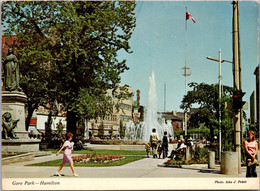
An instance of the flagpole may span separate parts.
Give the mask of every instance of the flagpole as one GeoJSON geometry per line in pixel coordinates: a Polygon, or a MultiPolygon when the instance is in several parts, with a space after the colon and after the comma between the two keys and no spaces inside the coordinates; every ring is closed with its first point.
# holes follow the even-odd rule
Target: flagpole
{"type": "MultiPolygon", "coordinates": [[[[186,20],[187,7],[185,7],[185,11],[186,9],[185,14],[185,66],[184,70],[185,78],[185,97],[187,94],[187,18],[186,20]]],[[[187,136],[187,113],[188,112],[184,111],[184,122],[185,132],[185,136],[187,136]]]]}

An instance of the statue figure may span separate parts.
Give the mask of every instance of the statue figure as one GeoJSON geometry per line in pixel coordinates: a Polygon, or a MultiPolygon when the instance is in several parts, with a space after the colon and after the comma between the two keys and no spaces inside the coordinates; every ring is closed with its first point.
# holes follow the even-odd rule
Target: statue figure
{"type": "Polygon", "coordinates": [[[14,130],[16,127],[19,120],[20,119],[16,120],[12,120],[12,117],[10,113],[9,112],[5,112],[2,116],[2,132],[3,130],[2,134],[4,139],[9,139],[11,138],[18,139],[18,138],[15,133],[14,130]]]}
{"type": "Polygon", "coordinates": [[[15,56],[12,48],[9,48],[8,51],[8,53],[4,62],[4,82],[5,90],[9,91],[13,91],[16,90],[21,91],[21,89],[19,85],[19,64],[16,56],[15,56]]]}

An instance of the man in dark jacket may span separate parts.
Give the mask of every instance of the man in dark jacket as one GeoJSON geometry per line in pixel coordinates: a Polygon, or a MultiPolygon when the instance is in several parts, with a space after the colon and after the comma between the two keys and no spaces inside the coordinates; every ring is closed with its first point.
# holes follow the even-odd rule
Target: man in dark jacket
{"type": "Polygon", "coordinates": [[[165,131],[164,133],[162,145],[163,154],[163,158],[166,158],[168,154],[168,143],[167,132],[165,131]]]}

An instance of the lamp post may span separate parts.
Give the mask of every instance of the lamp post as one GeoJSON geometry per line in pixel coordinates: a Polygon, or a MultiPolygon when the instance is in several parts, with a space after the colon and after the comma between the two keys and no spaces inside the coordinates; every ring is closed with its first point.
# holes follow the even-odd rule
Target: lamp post
{"type": "Polygon", "coordinates": [[[221,85],[222,87],[221,82],[221,77],[222,79],[221,72],[221,63],[226,62],[232,63],[231,61],[223,60],[221,58],[221,49],[219,49],[219,59],[214,58],[210,57],[207,57],[207,59],[214,61],[219,62],[219,77],[218,75],[219,81],[219,160],[221,163],[221,153],[222,149],[220,148],[222,148],[221,139],[221,101],[222,93],[221,88],[222,90],[221,85]]]}

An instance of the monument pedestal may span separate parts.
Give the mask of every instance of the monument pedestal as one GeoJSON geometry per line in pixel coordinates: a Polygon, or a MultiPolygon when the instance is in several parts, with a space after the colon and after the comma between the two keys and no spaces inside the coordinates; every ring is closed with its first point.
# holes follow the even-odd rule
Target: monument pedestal
{"type": "Polygon", "coordinates": [[[19,119],[17,126],[14,130],[15,133],[18,138],[19,139],[3,140],[2,138],[2,151],[11,152],[22,152],[35,151],[39,151],[39,146],[40,140],[33,140],[29,138],[28,133],[25,129],[25,104],[27,100],[27,99],[26,95],[22,92],[14,91],[2,91],[2,115],[7,112],[9,112],[10,113],[13,120],[17,120],[19,119]]]}
{"type": "Polygon", "coordinates": [[[39,151],[39,147],[40,139],[13,139],[11,140],[2,140],[2,152],[30,152],[39,151]]]}

